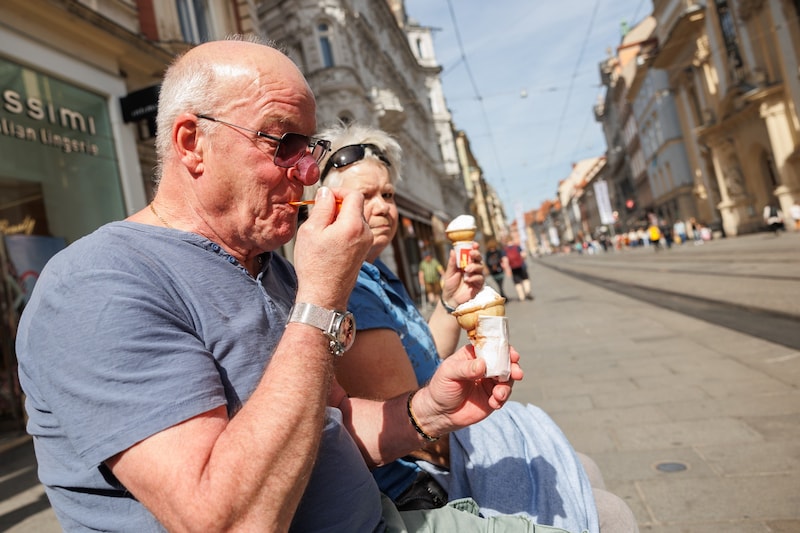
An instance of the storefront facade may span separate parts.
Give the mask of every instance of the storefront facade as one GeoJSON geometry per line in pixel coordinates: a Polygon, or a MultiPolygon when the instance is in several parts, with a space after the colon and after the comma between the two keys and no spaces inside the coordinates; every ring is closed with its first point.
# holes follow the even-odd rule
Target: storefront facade
{"type": "Polygon", "coordinates": [[[17,322],[39,274],[47,260],[64,247],[108,222],[121,219],[145,205],[147,194],[141,164],[137,125],[123,122],[120,100],[129,92],[132,79],[143,84],[157,79],[139,78],[134,69],[123,68],[112,54],[121,53],[116,46],[99,46],[87,36],[98,29],[88,30],[80,25],[93,26],[89,21],[66,20],[62,24],[70,24],[70,35],[60,34],[58,24],[51,24],[51,17],[71,17],[53,8],[49,9],[46,16],[32,17],[26,11],[32,4],[25,4],[18,12],[14,3],[3,6],[4,25],[0,27],[0,39],[4,44],[0,55],[0,259],[3,276],[0,290],[0,430],[23,428],[22,394],[17,383],[14,344],[17,322]],[[82,32],[83,40],[74,37],[82,32]]]}

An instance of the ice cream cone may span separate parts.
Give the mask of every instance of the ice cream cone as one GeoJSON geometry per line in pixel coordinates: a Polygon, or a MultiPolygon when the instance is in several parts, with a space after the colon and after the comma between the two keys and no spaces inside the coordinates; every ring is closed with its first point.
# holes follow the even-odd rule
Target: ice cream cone
{"type": "Polygon", "coordinates": [[[476,233],[476,229],[467,229],[463,230],[447,231],[446,234],[447,238],[454,244],[458,242],[469,241],[473,241],[476,233]]]}
{"type": "Polygon", "coordinates": [[[502,297],[491,287],[486,285],[469,301],[461,304],[451,313],[456,319],[461,328],[466,330],[469,339],[475,350],[476,356],[487,361],[486,376],[507,380],[510,374],[510,365],[508,343],[508,323],[505,317],[505,306],[506,298],[502,297]]]}
{"type": "Polygon", "coordinates": [[[467,331],[468,336],[471,340],[475,338],[477,328],[480,316],[505,316],[505,298],[500,297],[490,302],[472,307],[463,308],[460,306],[451,314],[456,317],[460,326],[467,331]]]}
{"type": "Polygon", "coordinates": [[[475,222],[475,218],[471,215],[460,215],[452,220],[445,229],[445,234],[453,245],[456,255],[457,264],[459,268],[463,270],[470,262],[470,254],[473,247],[473,242],[477,229],[475,222]]]}

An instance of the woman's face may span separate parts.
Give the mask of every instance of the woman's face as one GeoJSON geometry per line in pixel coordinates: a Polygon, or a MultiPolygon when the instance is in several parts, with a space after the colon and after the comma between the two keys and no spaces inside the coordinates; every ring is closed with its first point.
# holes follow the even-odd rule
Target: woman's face
{"type": "Polygon", "coordinates": [[[366,159],[344,168],[339,173],[341,187],[359,191],[364,195],[364,216],[373,233],[373,245],[366,257],[369,262],[373,262],[379,255],[391,242],[397,230],[398,218],[398,212],[394,199],[395,189],[390,180],[389,172],[385,165],[376,159],[366,159]]]}

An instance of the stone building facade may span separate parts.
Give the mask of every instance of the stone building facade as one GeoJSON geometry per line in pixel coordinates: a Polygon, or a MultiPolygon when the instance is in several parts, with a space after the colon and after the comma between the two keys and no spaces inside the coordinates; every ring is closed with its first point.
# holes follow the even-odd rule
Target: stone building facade
{"type": "Polygon", "coordinates": [[[398,183],[396,199],[401,218],[400,229],[392,247],[384,252],[382,259],[398,272],[412,296],[420,297],[416,271],[424,248],[432,249],[442,262],[449,251],[443,229],[451,219],[470,209],[449,114],[445,103],[429,30],[407,19],[402,1],[379,2],[364,0],[328,0],[322,3],[303,0],[264,0],[258,4],[259,30],[286,50],[305,74],[317,99],[318,113],[317,120],[320,127],[340,121],[354,121],[378,127],[392,134],[403,148],[402,182],[398,183]]]}
{"type": "Polygon", "coordinates": [[[762,212],[765,205],[779,205],[786,213],[792,204],[800,200],[800,81],[797,73],[800,53],[800,3],[795,0],[653,0],[658,48],[648,65],[668,72],[670,88],[676,96],[680,121],[694,178],[694,189],[696,196],[713,198],[720,213],[724,231],[729,236],[756,231],[764,227],[762,212]],[[716,186],[708,187],[705,176],[712,176],[716,186]]]}

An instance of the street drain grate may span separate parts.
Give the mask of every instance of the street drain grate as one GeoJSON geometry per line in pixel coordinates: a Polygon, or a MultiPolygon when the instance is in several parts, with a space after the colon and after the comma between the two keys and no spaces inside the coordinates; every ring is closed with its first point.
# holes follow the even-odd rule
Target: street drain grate
{"type": "Polygon", "coordinates": [[[688,469],[688,465],[678,462],[664,462],[656,464],[656,469],[662,472],[672,473],[684,471],[688,469]]]}

